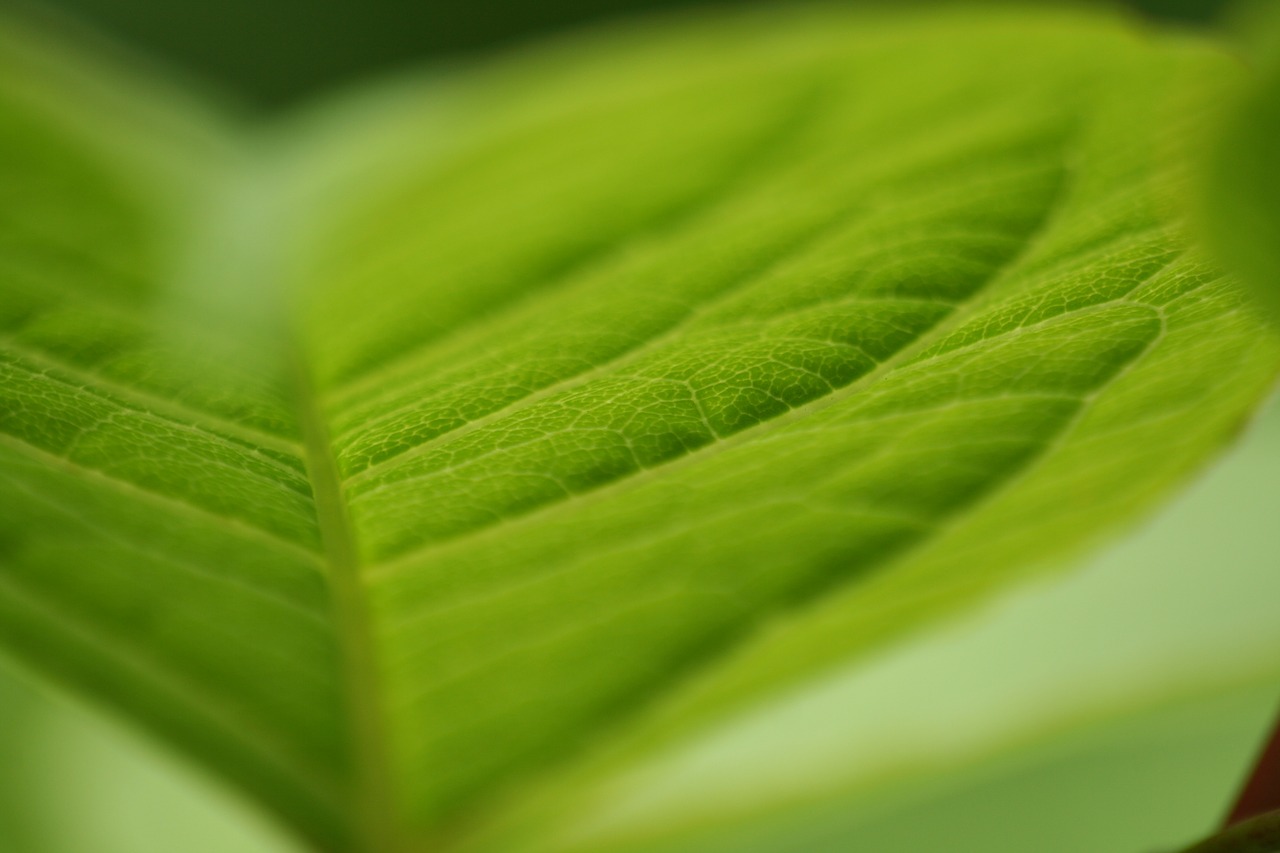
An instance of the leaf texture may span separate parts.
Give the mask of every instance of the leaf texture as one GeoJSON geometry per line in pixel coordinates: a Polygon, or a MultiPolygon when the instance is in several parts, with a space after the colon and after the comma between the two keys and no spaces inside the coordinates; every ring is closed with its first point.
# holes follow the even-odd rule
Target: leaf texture
{"type": "Polygon", "coordinates": [[[1198,256],[1170,199],[1183,170],[1160,157],[1163,128],[1200,81],[1232,75],[1212,48],[1135,33],[1109,20],[993,15],[927,22],[813,11],[740,16],[604,35],[519,56],[462,77],[331,108],[328,118],[196,144],[159,114],[118,129],[124,148],[91,131],[105,109],[84,80],[54,80],[59,99],[32,96],[20,51],[8,47],[0,96],[0,374],[0,639],[37,666],[113,701],[247,787],[322,849],[406,851],[484,839],[489,810],[593,760],[622,761],[991,592],[1149,505],[1226,441],[1273,380],[1280,354],[1229,280],[1198,256]],[[134,137],[184,163],[184,182],[159,181],[150,160],[124,155],[134,137]]]}

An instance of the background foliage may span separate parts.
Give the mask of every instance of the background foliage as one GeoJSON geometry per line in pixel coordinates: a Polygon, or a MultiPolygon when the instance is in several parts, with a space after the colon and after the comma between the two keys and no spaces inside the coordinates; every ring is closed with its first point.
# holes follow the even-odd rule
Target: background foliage
{"type": "MultiPolygon", "coordinates": [[[[644,13],[684,8],[734,5],[734,0],[454,0],[219,0],[215,2],[174,2],[170,0],[3,0],[4,5],[24,2],[74,16],[177,67],[222,86],[248,102],[266,108],[284,105],[358,78],[417,63],[497,50],[512,43],[574,27],[644,13]]],[[[1230,0],[1123,0],[1135,12],[1156,19],[1203,25],[1217,19],[1230,0]]],[[[902,7],[902,0],[855,0],[851,5],[902,7]]]]}

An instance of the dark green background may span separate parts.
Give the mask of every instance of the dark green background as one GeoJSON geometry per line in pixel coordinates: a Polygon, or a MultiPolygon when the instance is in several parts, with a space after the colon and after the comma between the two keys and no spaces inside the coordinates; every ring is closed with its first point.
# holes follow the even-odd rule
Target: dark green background
{"type": "MultiPolygon", "coordinates": [[[[652,11],[682,7],[732,5],[732,0],[537,0],[0,0],[0,6],[27,5],[69,14],[173,66],[207,80],[260,107],[273,107],[295,102],[324,89],[374,73],[429,60],[495,50],[507,44],[568,27],[652,11]]],[[[1153,17],[1199,22],[1211,21],[1229,0],[1125,0],[1125,4],[1153,17]]],[[[869,0],[882,5],[891,0],[869,0]]],[[[1052,0],[1036,0],[1037,6],[1052,0]]]]}

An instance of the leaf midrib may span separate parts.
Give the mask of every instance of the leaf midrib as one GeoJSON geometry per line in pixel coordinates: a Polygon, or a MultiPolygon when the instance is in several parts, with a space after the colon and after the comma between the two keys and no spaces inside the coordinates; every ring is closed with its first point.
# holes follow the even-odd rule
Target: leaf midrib
{"type": "Polygon", "coordinates": [[[325,577],[329,598],[328,620],[333,630],[345,745],[344,788],[335,808],[346,831],[343,849],[365,853],[407,853],[411,849],[398,816],[382,707],[383,694],[367,597],[364,593],[355,527],[351,523],[324,410],[312,376],[303,335],[285,293],[288,242],[298,226],[298,211],[289,207],[292,172],[284,161],[291,149],[262,144],[271,131],[267,128],[262,138],[245,129],[241,140],[243,156],[228,164],[219,179],[226,192],[208,199],[198,214],[209,243],[189,247],[183,261],[194,265],[211,256],[239,257],[239,269],[264,297],[280,346],[285,384],[290,390],[301,441],[298,449],[310,489],[320,553],[311,552],[312,559],[325,577]],[[228,219],[244,216],[247,211],[259,227],[252,229],[219,227],[228,219]]]}
{"type": "Polygon", "coordinates": [[[381,687],[367,598],[363,591],[355,532],[349,516],[328,431],[308,370],[298,357],[300,348],[294,343],[294,373],[300,423],[304,438],[305,458],[311,483],[319,533],[326,561],[342,670],[341,679],[348,720],[348,740],[353,772],[356,848],[394,853],[405,849],[395,815],[387,737],[384,730],[381,687]]]}

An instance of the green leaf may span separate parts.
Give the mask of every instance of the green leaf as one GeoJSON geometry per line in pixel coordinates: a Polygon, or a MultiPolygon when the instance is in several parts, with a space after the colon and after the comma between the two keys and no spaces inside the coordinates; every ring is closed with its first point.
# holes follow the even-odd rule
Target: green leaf
{"type": "Polygon", "coordinates": [[[1258,74],[1253,84],[1228,101],[1224,118],[1213,141],[1205,183],[1202,216],[1210,240],[1223,262],[1250,286],[1259,303],[1274,321],[1280,322],[1280,245],[1274,237],[1280,227],[1280,169],[1274,157],[1275,140],[1280,137],[1280,18],[1275,8],[1253,3],[1242,25],[1247,24],[1258,74]]]}
{"type": "Polygon", "coordinates": [[[1280,357],[1235,286],[1192,248],[1174,198],[1184,169],[1159,155],[1171,115],[1186,120],[1205,81],[1234,80],[1231,63],[1210,46],[1134,33],[1106,19],[1008,14],[905,21],[817,11],[742,15],[611,33],[517,56],[458,77],[406,83],[268,129],[241,128],[175,96],[14,37],[0,53],[0,500],[0,640],[34,665],[120,707],[244,786],[321,849],[408,851],[508,837],[584,772],[627,763],[834,664],[844,664],[1047,565],[1147,507],[1229,440],[1273,380],[1280,357]]]}

